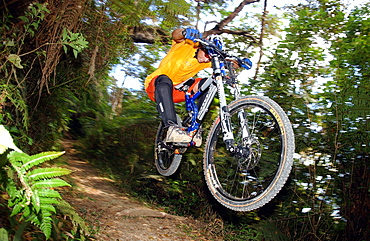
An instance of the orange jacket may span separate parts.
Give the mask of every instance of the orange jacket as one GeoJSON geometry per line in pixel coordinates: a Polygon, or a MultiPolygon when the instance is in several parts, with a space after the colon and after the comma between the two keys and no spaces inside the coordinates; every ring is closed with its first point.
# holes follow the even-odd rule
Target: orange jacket
{"type": "Polygon", "coordinates": [[[187,39],[179,43],[173,41],[172,46],[170,50],[161,62],[157,70],[155,71],[147,77],[144,83],[146,91],[149,85],[149,84],[155,77],[163,74],[168,76],[172,81],[174,85],[180,84],[190,78],[195,76],[200,70],[211,67],[211,63],[199,63],[195,56],[198,45],[199,44],[192,41],[187,39]]]}

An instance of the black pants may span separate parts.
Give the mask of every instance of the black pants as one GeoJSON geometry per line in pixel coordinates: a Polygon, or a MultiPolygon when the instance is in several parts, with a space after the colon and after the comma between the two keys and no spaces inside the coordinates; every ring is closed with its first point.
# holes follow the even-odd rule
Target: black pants
{"type": "MultiPolygon", "coordinates": [[[[163,122],[166,126],[174,124],[180,124],[177,121],[175,109],[173,99],[173,85],[172,81],[167,75],[161,75],[156,78],[155,83],[155,97],[157,104],[157,109],[161,117],[163,122]]],[[[208,88],[199,96],[197,104],[199,108],[203,102],[207,92],[208,88]]],[[[206,79],[202,79],[199,83],[199,88],[203,84],[206,79]]]]}

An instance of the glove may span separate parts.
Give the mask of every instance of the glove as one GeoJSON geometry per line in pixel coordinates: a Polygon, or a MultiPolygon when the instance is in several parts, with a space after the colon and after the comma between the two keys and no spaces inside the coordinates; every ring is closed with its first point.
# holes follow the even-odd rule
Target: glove
{"type": "Polygon", "coordinates": [[[250,59],[246,58],[244,58],[241,63],[241,67],[242,67],[248,70],[251,69],[252,65],[252,63],[250,59]]]}
{"type": "Polygon", "coordinates": [[[182,33],[185,38],[193,41],[196,42],[195,39],[200,39],[202,38],[202,34],[196,29],[188,28],[186,29],[185,29],[182,33]]]}

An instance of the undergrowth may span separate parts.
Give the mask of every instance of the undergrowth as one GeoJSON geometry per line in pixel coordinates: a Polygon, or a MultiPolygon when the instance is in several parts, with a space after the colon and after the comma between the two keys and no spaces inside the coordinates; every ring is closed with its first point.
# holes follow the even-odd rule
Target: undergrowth
{"type": "Polygon", "coordinates": [[[70,170],[59,167],[42,166],[43,163],[54,159],[64,154],[64,152],[44,152],[33,155],[26,154],[15,145],[12,138],[7,129],[0,125],[0,202],[1,222],[5,224],[0,230],[0,240],[8,240],[11,238],[15,241],[22,240],[27,236],[40,240],[61,240],[62,238],[66,240],[85,240],[89,235],[89,231],[84,222],[78,215],[74,208],[64,201],[57,189],[63,187],[67,187],[71,185],[59,177],[70,174],[70,170]],[[72,225],[66,230],[65,219],[69,219],[72,225]],[[42,236],[37,232],[36,227],[41,231],[42,236]]]}

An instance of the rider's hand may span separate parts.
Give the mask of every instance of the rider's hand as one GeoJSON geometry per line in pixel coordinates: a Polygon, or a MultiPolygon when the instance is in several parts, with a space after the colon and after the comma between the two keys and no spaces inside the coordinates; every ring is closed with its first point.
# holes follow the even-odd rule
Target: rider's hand
{"type": "Polygon", "coordinates": [[[182,33],[185,38],[193,41],[196,42],[195,39],[200,39],[202,38],[202,34],[196,29],[188,28],[184,30],[183,31],[182,33]]]}
{"type": "Polygon", "coordinates": [[[245,57],[242,61],[241,66],[242,67],[248,70],[251,69],[252,65],[252,63],[250,59],[246,58],[245,57]]]}

